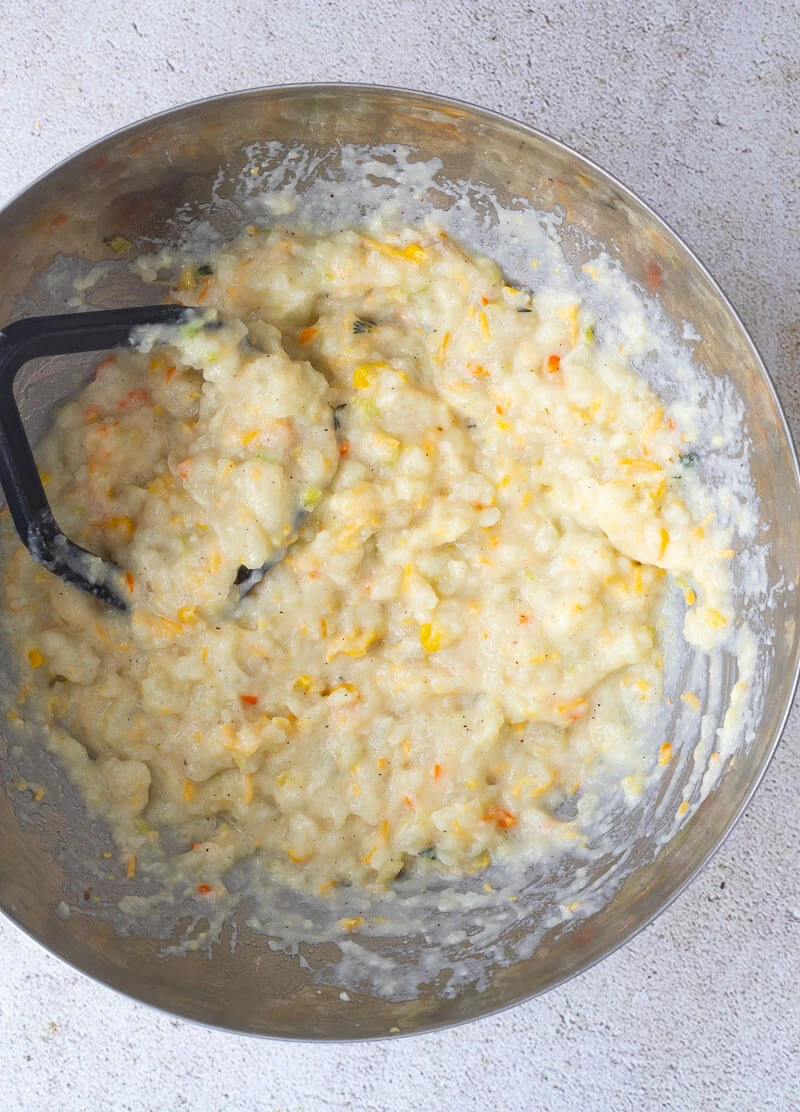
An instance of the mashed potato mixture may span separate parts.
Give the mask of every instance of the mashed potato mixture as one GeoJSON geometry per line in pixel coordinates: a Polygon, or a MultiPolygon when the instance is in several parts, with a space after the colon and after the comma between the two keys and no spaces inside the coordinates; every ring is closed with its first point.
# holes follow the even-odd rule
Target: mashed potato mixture
{"type": "Polygon", "coordinates": [[[598,347],[594,321],[573,292],[515,290],[488,259],[470,257],[439,230],[313,236],[255,227],[212,260],[182,269],[177,298],[208,310],[207,320],[143,335],[139,348],[105,358],[81,395],[61,409],[37,455],[55,515],[67,535],[125,569],[133,612],[120,616],[41,570],[19,546],[5,571],[5,614],[24,669],[19,713],[49,740],[94,809],[107,817],[131,874],[153,853],[172,855],[203,896],[222,891],[226,869],[259,851],[272,873],[287,883],[324,892],[337,883],[380,884],[413,870],[473,872],[503,859],[533,860],[574,846],[585,836],[573,805],[589,783],[634,799],[653,770],[671,759],[668,741],[647,735],[663,691],[659,619],[670,574],[685,590],[687,641],[707,651],[719,643],[732,619],[726,538],[686,506],[687,438],[620,352],[598,347]],[[242,601],[234,584],[240,569],[274,564],[242,601]]]}

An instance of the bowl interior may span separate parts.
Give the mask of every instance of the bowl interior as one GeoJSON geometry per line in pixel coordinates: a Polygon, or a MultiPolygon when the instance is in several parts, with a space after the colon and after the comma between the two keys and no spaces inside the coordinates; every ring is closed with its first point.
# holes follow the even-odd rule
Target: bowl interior
{"type": "MultiPolygon", "coordinates": [[[[572,923],[556,915],[534,886],[489,949],[477,935],[450,946],[446,976],[435,975],[418,991],[382,995],[365,979],[343,1000],[331,968],[332,946],[304,947],[305,962],[269,948],[264,937],[240,923],[235,947],[223,938],[210,961],[202,952],[163,957],[164,940],[135,932],[123,940],[110,913],[122,890],[118,881],[86,872],[86,847],[103,845],[104,828],[88,821],[69,784],[44,751],[2,740],[5,793],[0,795],[0,905],[17,923],[54,952],[110,986],[180,1015],[252,1033],[309,1038],[359,1038],[449,1025],[512,1004],[574,975],[613,949],[653,917],[692,877],[738,816],[767,764],[791,702],[798,665],[797,597],[792,537],[800,500],[796,462],[782,411],[762,364],[738,319],[692,253],[643,205],[596,167],[539,133],[480,110],[418,94],[354,87],[295,87],[238,94],[184,107],[106,138],[42,177],[0,214],[0,321],[69,310],[77,272],[87,276],[84,307],[105,308],[162,300],[163,285],[143,285],[128,266],[132,257],[183,238],[200,223],[210,238],[239,232],[248,211],[242,184],[248,175],[276,189],[290,182],[302,198],[305,187],[341,178],[342,151],[349,145],[411,148],[413,159],[442,161],[433,181],[422,186],[422,203],[438,209],[452,204],[448,183],[473,182],[473,209],[492,223],[488,195],[511,209],[525,202],[558,219],[566,257],[576,266],[603,247],[644,290],[655,290],[663,313],[682,332],[686,321],[699,336],[692,357],[713,379],[730,381],[744,404],[769,592],[741,604],[757,611],[765,630],[759,663],[759,719],[714,788],[677,828],[662,818],[625,829],[616,850],[585,878],[597,911],[572,923]],[[33,808],[13,786],[21,775],[47,785],[45,801],[33,808]],[[134,245],[126,258],[114,259],[103,241],[121,233],[134,245]],[[300,141],[307,160],[287,170],[286,152],[300,141]]],[[[31,438],[40,436],[53,409],[87,377],[91,358],[42,360],[25,371],[17,396],[31,438]]],[[[408,967],[418,966],[426,944],[419,934],[370,939],[364,947],[408,967]]],[[[678,801],[689,763],[688,745],[667,789],[678,801]]],[[[391,174],[373,166],[373,183],[391,190],[391,174]]],[[[732,668],[722,684],[728,692],[736,678],[732,668]]]]}

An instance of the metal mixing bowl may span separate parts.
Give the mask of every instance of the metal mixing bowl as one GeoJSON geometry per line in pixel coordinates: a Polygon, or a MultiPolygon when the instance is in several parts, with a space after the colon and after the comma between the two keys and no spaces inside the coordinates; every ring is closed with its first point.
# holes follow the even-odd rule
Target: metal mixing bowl
{"type": "MultiPolygon", "coordinates": [[[[246,1032],[292,1037],[353,1039],[448,1026],[521,1001],[582,971],[628,939],[668,904],[695,875],[741,813],[770,759],[790,708],[798,670],[800,592],[794,591],[800,496],[797,463],[784,416],[764,365],[731,306],[694,255],[652,212],[614,179],[559,143],[525,126],[470,106],[415,93],[354,86],[313,86],[259,90],[207,100],[146,120],[94,144],[36,181],[0,214],[0,321],[66,310],[75,258],[88,262],[110,258],[104,239],[123,232],[138,252],[176,228],[202,215],[226,234],[236,231],[236,210],[226,200],[254,142],[303,143],[334,154],[341,143],[401,143],[442,160],[442,177],[486,183],[502,198],[523,197],[545,212],[561,211],[567,255],[580,262],[587,233],[606,246],[631,277],[646,286],[657,273],[660,304],[672,322],[690,322],[702,338],[694,357],[711,376],[728,376],[745,403],[773,603],[768,618],[773,640],[759,667],[765,687],[756,735],[728,766],[719,784],[671,839],[659,845],[658,830],[648,830],[608,890],[608,902],[587,919],[551,926],[527,955],[506,965],[487,955],[484,981],[446,996],[432,983],[413,999],[393,1000],[364,991],[343,1002],[337,985],[319,983],[310,968],[268,948],[263,937],[241,925],[237,947],[217,947],[212,961],[200,953],[161,957],[161,942],[151,937],[120,937],[111,918],[92,913],[95,895],[86,893],[85,910],[64,915],[64,902],[81,905],[79,847],[104,836],[97,823],[89,823],[62,773],[44,753],[22,753],[3,743],[3,769],[7,788],[22,769],[49,786],[43,803],[26,807],[18,791],[0,794],[0,904],[7,915],[51,951],[108,986],[182,1016],[246,1032]]],[[[90,364],[62,358],[30,366],[17,390],[31,436],[39,436],[53,407],[74,391],[90,364]]],[[[138,285],[127,265],[129,258],[106,268],[90,295],[96,308],[161,298],[163,289],[138,285]]],[[[414,962],[416,950],[409,942],[405,961],[414,962]]],[[[113,884],[102,898],[113,900],[113,884]]]]}

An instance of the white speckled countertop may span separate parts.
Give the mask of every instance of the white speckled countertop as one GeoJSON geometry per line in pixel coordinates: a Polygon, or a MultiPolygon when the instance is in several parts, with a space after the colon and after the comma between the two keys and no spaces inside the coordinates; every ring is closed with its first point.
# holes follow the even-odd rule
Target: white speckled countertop
{"type": "MultiPolygon", "coordinates": [[[[356,80],[421,88],[478,102],[536,125],[599,161],[653,205],[699,253],[737,306],[774,374],[797,435],[800,431],[800,114],[800,10],[794,0],[726,1],[510,0],[499,6],[474,0],[190,0],[168,6],[161,0],[0,0],[0,202],[54,162],[113,128],[187,100],[242,87],[295,81],[356,80]]],[[[5,922],[0,922],[0,1108],[60,1112],[217,1112],[405,1112],[501,1112],[795,1109],[800,1101],[800,808],[800,716],[795,715],[754,804],[715,860],[675,904],[631,944],[585,975],[539,1000],[455,1031],[387,1044],[335,1047],[274,1044],[209,1031],[150,1012],[69,970],[5,922]]]]}

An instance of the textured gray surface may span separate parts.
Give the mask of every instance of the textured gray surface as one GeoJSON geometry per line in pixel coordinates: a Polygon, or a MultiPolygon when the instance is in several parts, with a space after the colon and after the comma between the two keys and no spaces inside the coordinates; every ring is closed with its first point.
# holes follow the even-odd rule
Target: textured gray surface
{"type": "MultiPolygon", "coordinates": [[[[800,247],[800,16],[795,0],[728,0],[724,5],[696,0],[570,0],[564,3],[382,0],[196,0],[170,6],[159,0],[97,3],[93,0],[0,0],[0,201],[74,149],[127,122],[186,100],[241,87],[293,81],[358,80],[421,88],[480,102],[540,127],[596,159],[649,201],[707,262],[746,320],[778,382],[796,433],[800,433],[800,276],[797,260],[800,247]]],[[[268,1044],[199,1029],[149,1012],[74,974],[5,923],[0,929],[0,1108],[61,1112],[237,1109],[246,1112],[437,1110],[525,1112],[615,1110],[795,1109],[800,1091],[800,904],[797,788],[800,783],[800,718],[796,714],[762,788],[734,835],[688,892],[633,943],[578,980],[538,1001],[456,1031],[390,1044],[344,1048],[268,1044]]]]}

